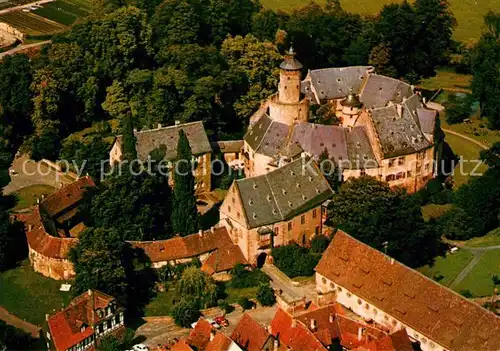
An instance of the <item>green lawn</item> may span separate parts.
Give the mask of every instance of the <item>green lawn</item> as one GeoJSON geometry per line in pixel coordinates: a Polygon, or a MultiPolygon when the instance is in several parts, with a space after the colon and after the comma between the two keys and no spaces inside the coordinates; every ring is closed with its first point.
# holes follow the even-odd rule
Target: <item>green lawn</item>
{"type": "Polygon", "coordinates": [[[466,250],[460,250],[453,254],[449,254],[445,257],[438,257],[432,267],[426,266],[419,268],[418,271],[434,280],[437,275],[441,275],[444,277],[438,282],[441,284],[447,286],[451,284],[454,279],[471,260],[473,256],[472,253],[466,250]]]}
{"type": "MultiPolygon", "coordinates": [[[[477,40],[480,36],[483,25],[483,16],[490,10],[497,10],[500,5],[500,0],[450,0],[451,8],[457,20],[458,25],[455,29],[453,38],[462,41],[477,40]]],[[[343,8],[348,11],[368,15],[372,15],[377,14],[384,5],[401,1],[395,0],[341,0],[343,8]]],[[[294,9],[308,4],[311,0],[262,0],[261,3],[268,8],[289,12],[294,9]]],[[[317,3],[322,4],[326,3],[326,0],[316,0],[317,3]]]]}
{"type": "Polygon", "coordinates": [[[41,16],[49,19],[56,22],[69,26],[73,24],[78,18],[83,17],[87,15],[89,10],[89,5],[87,1],[56,0],[58,1],[42,5],[44,6],[34,12],[41,16]]]}
{"type": "Polygon", "coordinates": [[[0,305],[5,308],[10,312],[25,320],[38,326],[42,326],[45,320],[45,314],[59,310],[69,303],[71,292],[60,292],[59,289],[62,281],[56,281],[45,277],[33,271],[27,259],[19,267],[0,273],[0,305]]]}
{"type": "Polygon", "coordinates": [[[468,290],[476,297],[493,295],[494,285],[492,279],[492,274],[500,275],[500,250],[486,252],[470,274],[454,289],[459,292],[464,290],[468,290]]]}
{"type": "MultiPolygon", "coordinates": [[[[458,157],[462,156],[464,161],[457,164],[454,172],[454,176],[456,187],[466,183],[470,177],[471,172],[474,171],[476,164],[475,160],[479,160],[479,154],[482,149],[477,145],[460,137],[448,133],[445,140],[449,144],[453,151],[458,157]]],[[[475,171],[477,175],[486,171],[487,166],[483,164],[475,171]]]]}
{"type": "Polygon", "coordinates": [[[256,297],[257,292],[258,288],[256,287],[251,287],[249,288],[244,288],[240,289],[228,288],[226,290],[227,298],[226,298],[229,304],[231,304],[238,303],[239,299],[243,297],[246,297],[250,299],[255,299],[256,297]]]}
{"type": "Polygon", "coordinates": [[[459,74],[453,71],[442,69],[436,71],[436,76],[423,80],[419,86],[424,89],[431,90],[446,89],[450,90],[461,91],[470,93],[471,91],[470,87],[471,83],[472,77],[471,75],[459,74]]]}
{"type": "Polygon", "coordinates": [[[441,128],[447,129],[463,134],[471,138],[480,142],[486,146],[491,146],[496,142],[500,142],[500,131],[496,130],[491,130],[487,128],[487,120],[480,120],[476,118],[471,118],[470,123],[463,123],[455,124],[451,125],[446,122],[444,113],[442,113],[441,120],[441,128]]]}
{"type": "Polygon", "coordinates": [[[16,192],[16,194],[18,201],[13,210],[19,210],[27,208],[36,204],[37,199],[42,197],[42,195],[46,196],[52,193],[56,190],[54,187],[48,185],[43,184],[33,185],[23,188],[16,192]]]}
{"type": "Polygon", "coordinates": [[[145,308],[145,316],[149,317],[152,316],[164,316],[169,315],[173,304],[173,301],[176,296],[176,290],[170,290],[163,292],[158,292],[157,294],[145,308]]]}
{"type": "MultiPolygon", "coordinates": [[[[496,228],[484,236],[471,239],[465,242],[465,246],[468,247],[476,247],[495,246],[500,245],[500,228],[496,228]]],[[[498,275],[500,275],[500,272],[498,272],[498,275]]],[[[499,254],[500,256],[500,251],[499,254]]]]}

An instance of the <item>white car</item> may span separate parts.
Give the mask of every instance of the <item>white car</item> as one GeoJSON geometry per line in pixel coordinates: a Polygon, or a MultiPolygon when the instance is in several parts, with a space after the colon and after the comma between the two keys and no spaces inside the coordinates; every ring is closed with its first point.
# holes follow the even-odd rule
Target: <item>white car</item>
{"type": "Polygon", "coordinates": [[[149,349],[146,345],[142,344],[137,344],[132,347],[132,350],[135,351],[149,351],[149,349]]]}

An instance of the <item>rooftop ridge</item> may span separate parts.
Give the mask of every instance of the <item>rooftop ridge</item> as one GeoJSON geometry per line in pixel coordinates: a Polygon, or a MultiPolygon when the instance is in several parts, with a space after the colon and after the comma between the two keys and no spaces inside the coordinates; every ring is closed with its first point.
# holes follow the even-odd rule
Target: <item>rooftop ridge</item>
{"type": "MultiPolygon", "coordinates": [[[[160,127],[162,128],[151,128],[143,130],[138,130],[134,132],[134,134],[138,134],[156,131],[162,131],[168,129],[172,129],[191,125],[203,123],[203,121],[194,121],[192,122],[188,122],[175,125],[165,126],[160,127]]],[[[115,138],[122,138],[124,134],[120,134],[115,136],[115,138]]]]}

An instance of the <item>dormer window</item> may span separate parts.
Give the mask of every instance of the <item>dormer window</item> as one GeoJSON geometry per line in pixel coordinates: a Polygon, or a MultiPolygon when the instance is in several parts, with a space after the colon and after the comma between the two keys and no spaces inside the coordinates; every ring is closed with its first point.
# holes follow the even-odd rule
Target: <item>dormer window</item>
{"type": "Polygon", "coordinates": [[[85,331],[86,327],[85,325],[82,325],[80,331],[83,333],[85,331]]]}

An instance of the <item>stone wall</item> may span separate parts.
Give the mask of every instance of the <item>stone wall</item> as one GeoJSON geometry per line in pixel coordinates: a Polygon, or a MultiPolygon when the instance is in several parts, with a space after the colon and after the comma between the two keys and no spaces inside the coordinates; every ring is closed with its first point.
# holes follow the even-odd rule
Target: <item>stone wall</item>
{"type": "Polygon", "coordinates": [[[0,22],[0,31],[2,31],[7,33],[13,36],[17,39],[21,41],[25,40],[25,36],[22,32],[6,23],[0,22]]]}
{"type": "Polygon", "coordinates": [[[39,273],[47,277],[51,278],[55,280],[68,280],[74,278],[75,274],[74,267],[68,258],[62,259],[58,259],[46,256],[39,253],[35,251],[29,246],[29,258],[34,271],[39,273]]]}

